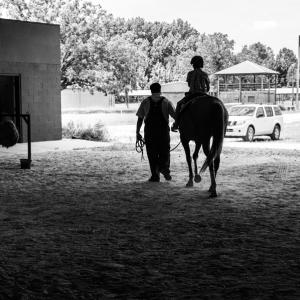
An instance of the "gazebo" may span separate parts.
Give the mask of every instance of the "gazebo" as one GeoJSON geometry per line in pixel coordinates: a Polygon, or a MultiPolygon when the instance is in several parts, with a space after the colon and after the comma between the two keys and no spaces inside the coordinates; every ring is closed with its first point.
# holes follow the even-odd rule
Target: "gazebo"
{"type": "Polygon", "coordinates": [[[277,75],[280,73],[249,61],[245,61],[243,62],[223,70],[215,73],[217,77],[217,94],[220,99],[227,103],[230,102],[253,103],[276,103],[276,97],[277,75]]]}

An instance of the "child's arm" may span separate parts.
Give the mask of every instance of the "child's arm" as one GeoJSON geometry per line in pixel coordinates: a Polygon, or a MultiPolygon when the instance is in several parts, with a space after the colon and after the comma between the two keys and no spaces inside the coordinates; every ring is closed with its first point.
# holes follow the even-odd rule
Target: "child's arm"
{"type": "Polygon", "coordinates": [[[205,83],[207,91],[208,93],[210,89],[210,81],[208,76],[206,73],[205,79],[205,83]]]}
{"type": "Polygon", "coordinates": [[[186,81],[187,81],[189,87],[190,87],[191,79],[191,72],[192,71],[188,72],[186,81]]]}

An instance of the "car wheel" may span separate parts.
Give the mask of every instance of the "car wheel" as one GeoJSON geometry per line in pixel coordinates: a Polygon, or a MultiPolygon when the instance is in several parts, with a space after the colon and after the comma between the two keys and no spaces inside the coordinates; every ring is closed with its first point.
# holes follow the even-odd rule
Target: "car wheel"
{"type": "Polygon", "coordinates": [[[254,138],[255,132],[254,128],[252,127],[254,126],[249,126],[248,128],[245,136],[244,139],[246,141],[252,142],[254,138]]]}
{"type": "Polygon", "coordinates": [[[273,132],[270,136],[272,140],[279,140],[281,131],[280,128],[280,126],[276,124],[273,130],[273,132]]]}

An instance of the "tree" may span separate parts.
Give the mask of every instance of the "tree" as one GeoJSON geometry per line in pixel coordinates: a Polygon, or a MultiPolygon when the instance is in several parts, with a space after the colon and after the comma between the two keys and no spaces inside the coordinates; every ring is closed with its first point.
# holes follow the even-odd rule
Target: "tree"
{"type": "Polygon", "coordinates": [[[106,85],[106,89],[112,92],[118,93],[119,91],[124,90],[125,86],[130,85],[134,89],[138,88],[141,84],[145,86],[145,71],[148,65],[148,61],[147,54],[143,50],[141,46],[141,48],[131,43],[128,39],[128,34],[123,35],[117,35],[112,38],[107,44],[107,64],[106,68],[110,75],[104,83],[106,85]]]}
{"type": "Polygon", "coordinates": [[[206,69],[208,73],[212,74],[223,69],[228,67],[234,64],[234,55],[233,51],[234,47],[234,41],[228,39],[228,34],[218,33],[212,34],[203,34],[198,41],[197,48],[198,53],[203,56],[204,60],[205,69],[206,69]]]}
{"type": "Polygon", "coordinates": [[[240,53],[238,53],[236,57],[238,62],[242,62],[246,60],[248,60],[264,66],[268,68],[273,69],[275,68],[275,61],[274,54],[273,50],[269,47],[259,42],[258,42],[249,46],[245,45],[240,53]]]}
{"type": "Polygon", "coordinates": [[[181,73],[177,75],[178,65],[177,63],[181,54],[192,48],[195,49],[196,38],[200,35],[188,22],[186,22],[180,19],[176,20],[171,23],[161,22],[147,22],[141,18],[128,19],[127,25],[127,29],[133,33],[137,40],[141,39],[147,42],[147,48],[144,49],[149,59],[148,66],[145,71],[145,75],[148,79],[148,82],[158,80],[158,78],[163,82],[168,82],[173,79],[181,77],[181,73]]]}
{"type": "Polygon", "coordinates": [[[296,56],[292,50],[286,48],[282,48],[279,52],[277,56],[276,55],[276,60],[275,64],[276,70],[277,71],[280,73],[279,76],[279,81],[282,85],[286,86],[287,84],[287,74],[290,67],[297,62],[297,60],[296,56]]]}
{"type": "Polygon", "coordinates": [[[290,86],[294,87],[296,85],[297,79],[297,60],[295,63],[291,64],[289,68],[288,67],[287,76],[287,82],[288,86],[290,86]]]}

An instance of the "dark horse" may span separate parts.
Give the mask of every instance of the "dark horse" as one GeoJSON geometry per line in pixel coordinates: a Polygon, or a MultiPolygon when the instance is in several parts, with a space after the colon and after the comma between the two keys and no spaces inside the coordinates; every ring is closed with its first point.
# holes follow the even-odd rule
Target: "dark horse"
{"type": "Polygon", "coordinates": [[[198,173],[197,164],[198,153],[202,145],[203,151],[206,156],[206,160],[201,168],[200,172],[204,172],[209,167],[211,181],[211,185],[209,189],[210,197],[217,197],[216,184],[215,178],[220,164],[220,156],[222,149],[223,141],[228,120],[228,113],[222,101],[215,97],[204,94],[193,98],[183,110],[181,113],[179,124],[180,138],[185,151],[187,161],[189,170],[189,180],[186,186],[189,187],[193,186],[193,179],[197,182],[201,182],[201,177],[198,173]],[[195,141],[195,150],[193,154],[193,158],[195,170],[195,178],[193,173],[189,143],[191,141],[195,141]]]}

